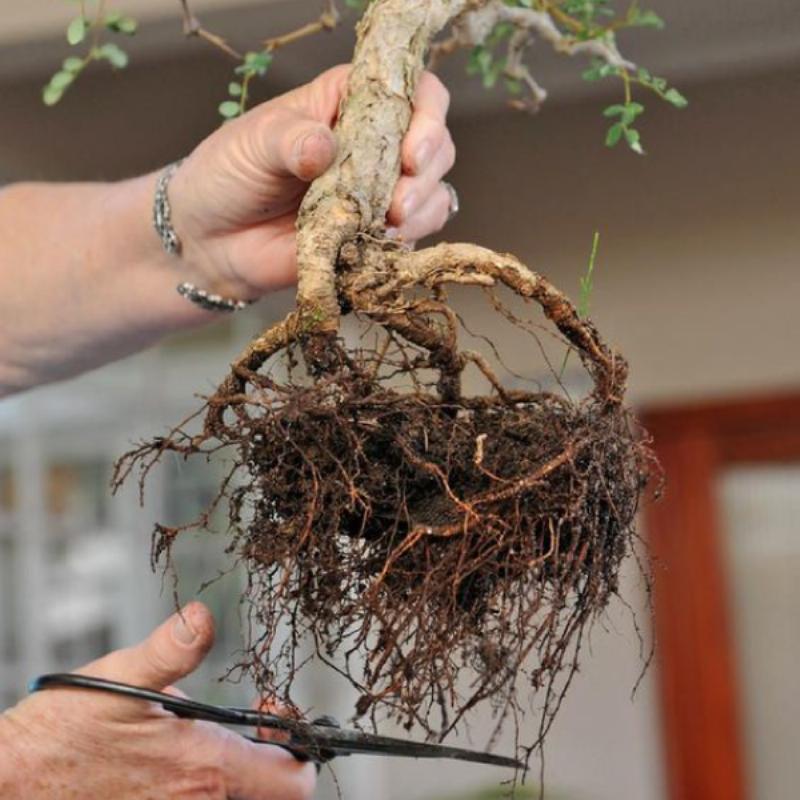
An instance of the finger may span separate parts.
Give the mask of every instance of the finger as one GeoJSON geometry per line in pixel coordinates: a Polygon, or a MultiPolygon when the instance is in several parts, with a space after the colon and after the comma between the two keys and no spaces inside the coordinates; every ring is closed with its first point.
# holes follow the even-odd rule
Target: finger
{"type": "Polygon", "coordinates": [[[415,113],[419,113],[439,120],[442,124],[446,119],[450,105],[450,93],[440,79],[430,71],[425,71],[420,78],[414,100],[415,113]]]}
{"type": "Polygon", "coordinates": [[[335,157],[337,148],[335,137],[328,126],[304,114],[300,114],[288,109],[264,106],[261,113],[252,116],[248,150],[256,168],[264,172],[265,177],[294,177],[309,183],[328,169],[335,157]]]}
{"type": "Polygon", "coordinates": [[[237,800],[273,800],[277,797],[283,800],[304,800],[312,795],[316,782],[316,769],[312,763],[299,761],[283,749],[266,744],[256,744],[236,734],[231,734],[224,740],[223,765],[228,796],[237,800]]]}
{"type": "Polygon", "coordinates": [[[449,220],[451,199],[450,194],[444,186],[440,185],[423,206],[398,229],[399,236],[406,242],[414,242],[440,231],[449,220]]]}
{"type": "Polygon", "coordinates": [[[455,162],[455,146],[449,133],[445,131],[445,139],[427,168],[420,174],[414,177],[402,176],[398,182],[393,197],[388,216],[390,224],[397,226],[402,224],[422,208],[430,197],[437,189],[442,179],[452,168],[455,162]]]}
{"type": "Polygon", "coordinates": [[[271,221],[268,227],[257,225],[235,234],[231,240],[230,249],[232,262],[238,264],[242,275],[246,277],[247,283],[262,293],[277,291],[293,285],[297,281],[296,238],[295,215],[292,213],[271,221]]]}
{"type": "Polygon", "coordinates": [[[322,73],[309,83],[287,94],[285,98],[292,107],[331,127],[337,119],[341,101],[345,91],[350,73],[353,67],[349,64],[335,66],[322,73]]]}
{"type": "MultiPolygon", "coordinates": [[[[255,704],[256,710],[273,716],[284,717],[295,719],[299,719],[300,717],[296,710],[272,697],[269,697],[255,704]]],[[[257,727],[257,734],[258,738],[266,742],[277,742],[287,743],[291,738],[291,734],[287,731],[278,730],[274,728],[266,727],[257,727]]]]}
{"type": "Polygon", "coordinates": [[[214,638],[214,624],[210,611],[202,604],[194,601],[171,617],[142,642],[136,646],[116,651],[82,668],[79,673],[155,690],[161,690],[192,672],[202,661],[212,645],[214,638]]]}
{"type": "Polygon", "coordinates": [[[440,80],[430,73],[424,73],[419,85],[414,102],[414,111],[408,132],[402,144],[402,166],[405,173],[411,175],[418,174],[423,171],[440,147],[446,136],[446,117],[450,102],[449,93],[440,80]]]}

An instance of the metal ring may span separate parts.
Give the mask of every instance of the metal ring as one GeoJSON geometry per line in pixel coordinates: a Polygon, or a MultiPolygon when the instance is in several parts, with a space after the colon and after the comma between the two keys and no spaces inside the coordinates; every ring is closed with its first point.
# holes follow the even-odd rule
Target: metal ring
{"type": "Polygon", "coordinates": [[[460,199],[457,191],[453,185],[443,180],[442,184],[449,194],[450,198],[449,212],[448,221],[452,220],[460,212],[460,199]]]}

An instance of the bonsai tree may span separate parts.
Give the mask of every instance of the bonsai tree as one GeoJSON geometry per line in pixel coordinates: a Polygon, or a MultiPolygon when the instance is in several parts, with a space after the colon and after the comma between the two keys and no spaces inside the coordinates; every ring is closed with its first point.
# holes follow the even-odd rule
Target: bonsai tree
{"type": "MultiPolygon", "coordinates": [[[[349,81],[337,121],[338,157],[330,170],[311,185],[299,213],[297,227],[298,288],[296,310],[251,341],[199,413],[200,428],[188,420],[123,457],[116,468],[115,486],[139,467],[142,479],[167,452],[187,459],[224,450],[232,466],[209,513],[185,527],[156,527],[154,555],[166,559],[181,532],[208,525],[210,512],[225,500],[231,545],[248,572],[247,597],[259,629],[243,664],[263,690],[290,698],[302,640],[311,641],[316,658],[348,678],[359,694],[354,717],[392,717],[442,739],[480,702],[490,701],[500,724],[517,720],[532,699],[542,711],[535,734],[527,737],[527,754],[541,743],[575,671],[584,634],[619,590],[620,567],[635,545],[634,519],[641,494],[654,470],[647,443],[625,406],[627,362],[558,288],[513,256],[470,243],[446,243],[416,251],[385,235],[385,222],[418,80],[424,67],[463,47],[470,51],[469,68],[488,87],[503,82],[515,107],[536,110],[546,97],[525,60],[530,44],[541,40],[563,55],[586,57],[583,78],[620,80],[623,99],[607,108],[609,147],[622,143],[643,154],[636,122],[644,110],[632,91],[646,88],[679,108],[687,103],[677,91],[619,53],[616,36],[619,29],[663,24],[635,1],[619,15],[605,0],[349,0],[363,9],[349,81]],[[452,285],[483,293],[496,320],[515,326],[521,347],[534,345],[536,308],[579,359],[594,384],[587,397],[505,386],[502,355],[487,338],[481,351],[460,346],[469,325],[447,301],[452,285]],[[469,395],[463,387],[467,372],[482,379],[484,390],[469,395]],[[343,336],[343,318],[353,317],[362,336],[343,336]]],[[[308,25],[244,54],[202,25],[182,0],[185,34],[202,38],[237,62],[220,114],[227,119],[247,112],[253,81],[266,72],[280,46],[335,27],[341,18],[334,0],[308,25]]],[[[68,58],[43,92],[45,103],[54,103],[91,62],[104,60],[119,68],[128,60],[114,37],[135,32],[135,21],[97,4],[69,24],[68,39],[86,54],[68,58]]]]}

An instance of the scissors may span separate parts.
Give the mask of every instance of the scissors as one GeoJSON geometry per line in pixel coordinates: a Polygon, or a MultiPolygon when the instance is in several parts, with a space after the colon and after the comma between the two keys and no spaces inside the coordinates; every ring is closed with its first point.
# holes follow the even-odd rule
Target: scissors
{"type": "Polygon", "coordinates": [[[289,733],[288,742],[277,742],[244,736],[254,742],[279,746],[301,761],[312,761],[319,765],[330,761],[337,757],[362,754],[432,759],[452,759],[524,770],[524,765],[516,759],[490,753],[376,735],[341,728],[332,717],[320,717],[308,723],[249,709],[211,705],[155,691],[93,677],[71,674],[48,674],[35,679],[29,686],[30,692],[63,688],[77,688],[103,692],[158,704],[179,718],[208,721],[224,725],[263,728],[289,733]]]}

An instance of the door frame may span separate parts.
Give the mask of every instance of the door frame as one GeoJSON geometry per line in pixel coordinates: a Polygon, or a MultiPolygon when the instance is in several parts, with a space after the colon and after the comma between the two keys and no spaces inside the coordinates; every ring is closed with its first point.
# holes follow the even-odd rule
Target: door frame
{"type": "Polygon", "coordinates": [[[741,696],[729,604],[730,595],[722,545],[717,481],[722,470],[730,465],[796,462],[800,460],[800,392],[645,409],[640,417],[654,440],[654,448],[667,477],[663,499],[648,503],[645,512],[646,531],[654,561],[655,628],[667,780],[670,800],[747,800],[750,796],[743,746],[741,696]]]}

